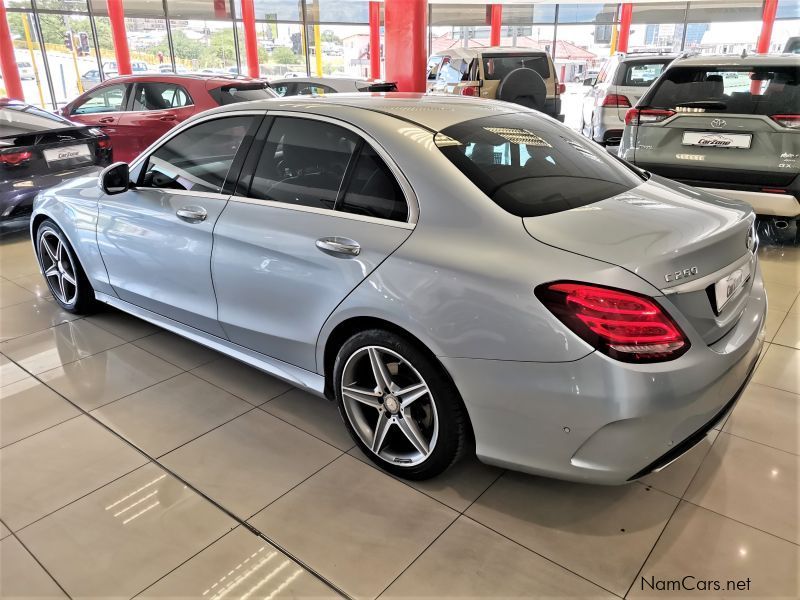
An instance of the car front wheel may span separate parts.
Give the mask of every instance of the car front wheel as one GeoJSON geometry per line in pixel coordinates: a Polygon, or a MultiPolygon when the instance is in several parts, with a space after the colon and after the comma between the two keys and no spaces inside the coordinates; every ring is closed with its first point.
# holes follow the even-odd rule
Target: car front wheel
{"type": "Polygon", "coordinates": [[[467,414],[457,391],[434,359],[403,337],[389,331],[374,329],[356,334],[344,343],[337,356],[334,368],[334,384],[340,412],[352,437],[365,454],[375,463],[392,474],[409,479],[425,479],[438,475],[459,459],[464,452],[468,437],[467,414]]]}
{"type": "Polygon", "coordinates": [[[84,314],[92,311],[96,305],[94,292],[72,248],[61,230],[51,220],[47,219],[38,227],[36,239],[36,252],[41,269],[53,298],[66,311],[77,314],[84,314]]]}

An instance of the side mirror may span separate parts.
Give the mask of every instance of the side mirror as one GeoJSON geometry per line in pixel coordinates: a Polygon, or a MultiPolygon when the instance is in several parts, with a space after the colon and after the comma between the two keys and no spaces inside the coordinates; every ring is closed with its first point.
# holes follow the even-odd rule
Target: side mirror
{"type": "Polygon", "coordinates": [[[130,187],[129,164],[122,162],[116,162],[103,169],[99,177],[99,183],[101,188],[106,194],[111,195],[118,194],[127,191],[130,187]]]}
{"type": "Polygon", "coordinates": [[[590,77],[589,78],[585,78],[583,81],[583,86],[588,86],[590,87],[595,85],[596,78],[590,77]]]}

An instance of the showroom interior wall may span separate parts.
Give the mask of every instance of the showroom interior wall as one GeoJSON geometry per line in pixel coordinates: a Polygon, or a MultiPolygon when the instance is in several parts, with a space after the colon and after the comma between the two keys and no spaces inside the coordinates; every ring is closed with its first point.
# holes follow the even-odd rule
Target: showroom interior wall
{"type": "MultiPolygon", "coordinates": [[[[3,0],[18,62],[29,62],[34,68],[34,77],[21,82],[26,102],[51,108],[60,106],[86,88],[114,73],[117,68],[107,0],[3,0]]],[[[266,78],[296,72],[368,76],[370,72],[369,2],[365,0],[254,0],[259,73],[266,78]]],[[[241,0],[124,0],[125,25],[134,70],[166,68],[182,71],[220,70],[248,73],[241,0]]],[[[545,3],[503,5],[500,44],[543,48],[552,53],[562,81],[577,81],[588,71],[596,70],[610,52],[618,31],[621,5],[614,3],[545,3]]],[[[629,50],[677,51],[687,48],[709,53],[754,50],[760,31],[764,0],[709,0],[685,2],[637,2],[633,5],[629,50]]],[[[428,4],[428,49],[435,51],[471,45],[488,45],[490,40],[490,4],[428,4]]],[[[770,50],[779,50],[789,35],[800,32],[800,0],[779,0],[770,50]]]]}

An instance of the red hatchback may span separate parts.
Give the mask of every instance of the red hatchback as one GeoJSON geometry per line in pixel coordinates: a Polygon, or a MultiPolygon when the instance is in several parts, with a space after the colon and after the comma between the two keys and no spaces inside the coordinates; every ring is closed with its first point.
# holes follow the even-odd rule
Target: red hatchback
{"type": "Polygon", "coordinates": [[[204,75],[153,74],[114,77],[100,84],[76,98],[62,109],[61,114],[72,121],[101,128],[111,138],[115,160],[129,162],[171,128],[193,115],[208,109],[237,102],[275,97],[267,82],[243,77],[204,75]]]}

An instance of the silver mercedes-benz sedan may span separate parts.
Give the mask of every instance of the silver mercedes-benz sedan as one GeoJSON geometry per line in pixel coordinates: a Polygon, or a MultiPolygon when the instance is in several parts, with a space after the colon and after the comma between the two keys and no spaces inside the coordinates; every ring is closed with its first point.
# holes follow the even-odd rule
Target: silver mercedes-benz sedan
{"type": "Polygon", "coordinates": [[[358,446],[387,471],[412,480],[435,476],[469,451],[488,463],[559,478],[612,484],[623,483],[663,467],[697,443],[731,409],[749,379],[762,347],[766,298],[757,258],[753,211],[747,206],[651,175],[626,164],[549,117],[513,104],[468,98],[362,94],[258,101],[225,106],[196,116],[170,132],[129,165],[117,162],[97,177],[77,179],[39,195],[30,228],[42,270],[59,305],[73,312],[89,311],[98,302],[109,304],[337,402],[343,419],[358,446]]]}

